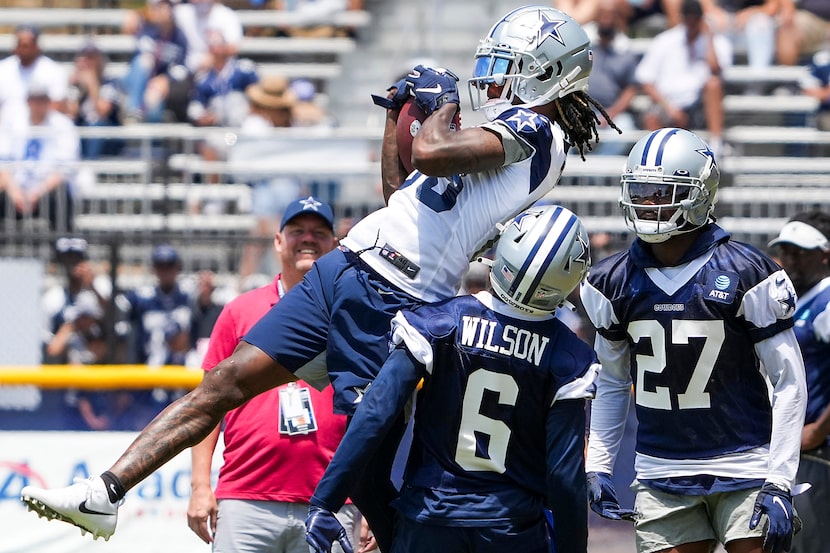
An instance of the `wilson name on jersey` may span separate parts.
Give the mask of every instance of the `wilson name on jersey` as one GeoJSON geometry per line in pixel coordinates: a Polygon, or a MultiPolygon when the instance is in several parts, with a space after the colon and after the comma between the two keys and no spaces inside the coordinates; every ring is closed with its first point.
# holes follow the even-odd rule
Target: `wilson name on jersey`
{"type": "Polygon", "coordinates": [[[593,350],[553,316],[526,316],[485,292],[472,296],[464,296],[398,314],[393,324],[396,340],[405,342],[408,350],[426,366],[427,375],[416,405],[414,438],[404,479],[405,485],[396,507],[409,519],[437,522],[451,518],[454,525],[481,524],[483,520],[536,519],[541,511],[549,465],[558,461],[557,445],[547,444],[546,424],[550,410],[558,400],[593,398],[596,361],[593,350]]]}

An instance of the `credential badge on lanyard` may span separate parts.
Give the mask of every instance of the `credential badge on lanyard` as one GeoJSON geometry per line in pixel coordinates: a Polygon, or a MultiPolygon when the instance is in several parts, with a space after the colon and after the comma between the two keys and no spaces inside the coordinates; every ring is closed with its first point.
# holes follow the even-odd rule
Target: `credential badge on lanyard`
{"type": "Polygon", "coordinates": [[[279,433],[288,435],[307,434],[318,430],[308,387],[300,387],[294,382],[279,390],[279,404],[280,410],[279,433]]]}

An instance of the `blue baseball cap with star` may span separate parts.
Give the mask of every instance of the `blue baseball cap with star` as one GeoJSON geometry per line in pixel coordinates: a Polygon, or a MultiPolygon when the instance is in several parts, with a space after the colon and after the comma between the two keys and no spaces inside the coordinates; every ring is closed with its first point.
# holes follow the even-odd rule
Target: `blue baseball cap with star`
{"type": "Polygon", "coordinates": [[[283,215],[280,226],[280,231],[282,231],[285,225],[294,218],[300,215],[310,213],[318,216],[325,221],[328,227],[333,230],[334,222],[334,216],[331,206],[311,196],[306,198],[296,200],[287,206],[283,215]]]}

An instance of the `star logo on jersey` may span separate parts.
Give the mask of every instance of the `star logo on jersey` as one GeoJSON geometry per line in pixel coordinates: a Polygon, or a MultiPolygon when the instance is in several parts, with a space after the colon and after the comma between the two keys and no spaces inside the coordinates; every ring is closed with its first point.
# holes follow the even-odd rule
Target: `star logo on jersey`
{"type": "Polygon", "coordinates": [[[552,38],[564,46],[565,42],[560,34],[559,29],[567,22],[563,20],[557,20],[551,19],[549,15],[545,13],[541,13],[541,19],[537,33],[537,44],[539,44],[549,37],[552,38]]]}
{"type": "Polygon", "coordinates": [[[539,128],[540,122],[539,115],[532,111],[525,109],[518,109],[516,113],[507,119],[508,122],[515,124],[516,130],[520,133],[527,129],[534,133],[539,128]]]}
{"type": "Polygon", "coordinates": [[[370,385],[370,384],[362,388],[354,387],[353,389],[356,395],[356,396],[352,403],[356,405],[362,402],[364,396],[366,391],[370,385]]]}
{"type": "Polygon", "coordinates": [[[785,298],[779,299],[779,303],[784,307],[784,314],[788,315],[795,311],[796,306],[796,302],[795,295],[789,290],[787,290],[787,294],[785,298]]]}
{"type": "Polygon", "coordinates": [[[318,201],[311,196],[306,199],[302,199],[298,201],[303,205],[303,210],[309,210],[318,211],[318,207],[322,205],[322,203],[318,201]]]}

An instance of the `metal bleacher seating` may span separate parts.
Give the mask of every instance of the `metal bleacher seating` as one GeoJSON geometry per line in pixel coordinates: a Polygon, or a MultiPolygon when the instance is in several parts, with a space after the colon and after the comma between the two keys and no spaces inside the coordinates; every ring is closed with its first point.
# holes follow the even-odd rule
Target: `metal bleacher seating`
{"type": "MultiPolygon", "coordinates": [[[[128,161],[80,164],[78,229],[85,233],[103,233],[115,229],[138,236],[208,236],[220,234],[241,239],[253,223],[245,203],[250,201],[245,179],[279,174],[299,176],[308,181],[337,181],[334,196],[339,215],[359,215],[380,206],[378,156],[383,123],[379,111],[368,103],[368,93],[383,90],[406,61],[432,55],[450,68],[467,67],[477,38],[510,3],[504,0],[420,4],[399,0],[365,0],[366,11],[341,13],[337,22],[362,29],[355,39],[286,39],[251,37],[244,42],[241,55],[251,55],[265,71],[316,78],[330,91],[331,108],[342,126],[324,131],[297,129],[276,132],[261,154],[254,159],[207,162],[198,157],[196,144],[211,132],[224,132],[233,138],[235,129],[196,129],[183,125],[140,125],[115,129],[81,129],[86,135],[107,136],[108,131],[129,139],[134,154],[128,161]],[[192,207],[220,199],[226,210],[220,215],[200,212],[192,207]],[[213,175],[220,184],[205,184],[213,175]],[[459,32],[444,32],[454,25],[459,27],[459,32]],[[456,15],[460,13],[468,14],[463,22],[456,15]]],[[[731,152],[720,161],[722,184],[716,215],[737,237],[763,248],[787,218],[803,208],[830,209],[830,132],[820,131],[809,125],[816,101],[798,93],[797,81],[804,73],[804,67],[772,67],[759,74],[738,64],[725,71],[727,128],[724,136],[731,152]]],[[[583,217],[589,230],[626,233],[618,206],[618,180],[624,157],[588,155],[586,163],[573,156],[549,199],[565,204],[583,217]]],[[[43,34],[44,51],[63,51],[67,57],[95,29],[103,51],[126,52],[131,38],[112,33],[124,16],[117,10],[7,10],[2,11],[2,25],[32,22],[55,29],[73,27],[79,31],[43,34]]],[[[238,10],[246,27],[288,24],[287,14],[275,11],[238,10]]],[[[602,139],[634,144],[644,131],[616,135],[602,131],[602,139]]],[[[200,248],[205,244],[194,242],[193,255],[222,255],[217,248],[200,248]]],[[[462,96],[463,121],[466,125],[477,123],[462,96]]],[[[144,255],[146,249],[129,243],[124,255],[144,255]]],[[[109,63],[114,74],[123,71],[125,61],[115,58],[109,63]]],[[[0,35],[0,54],[9,47],[7,35],[0,35]]],[[[647,98],[637,98],[635,110],[647,108],[647,98]]]]}

